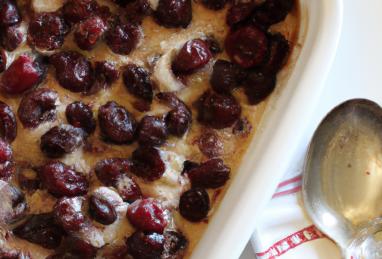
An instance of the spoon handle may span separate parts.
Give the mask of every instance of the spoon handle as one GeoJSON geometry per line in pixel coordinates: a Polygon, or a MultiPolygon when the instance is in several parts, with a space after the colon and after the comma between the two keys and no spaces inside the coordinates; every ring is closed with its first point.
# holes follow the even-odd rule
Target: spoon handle
{"type": "Polygon", "coordinates": [[[377,242],[375,242],[374,238],[366,238],[362,243],[358,243],[353,245],[346,250],[346,254],[345,257],[347,259],[378,259],[382,258],[382,243],[381,241],[377,242]]]}
{"type": "Polygon", "coordinates": [[[382,224],[381,219],[377,219],[372,222],[366,227],[360,230],[354,239],[350,243],[350,245],[345,249],[345,259],[378,259],[382,258],[382,224]]]}

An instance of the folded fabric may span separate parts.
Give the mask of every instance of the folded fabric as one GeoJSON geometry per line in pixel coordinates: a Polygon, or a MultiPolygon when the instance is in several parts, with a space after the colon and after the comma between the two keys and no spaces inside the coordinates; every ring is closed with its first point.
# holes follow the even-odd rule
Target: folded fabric
{"type": "Polygon", "coordinates": [[[305,213],[303,206],[301,194],[302,174],[302,159],[301,162],[285,176],[283,181],[279,184],[278,188],[259,221],[251,240],[252,246],[258,259],[287,258],[300,259],[341,259],[340,251],[337,246],[314,226],[305,213]]]}

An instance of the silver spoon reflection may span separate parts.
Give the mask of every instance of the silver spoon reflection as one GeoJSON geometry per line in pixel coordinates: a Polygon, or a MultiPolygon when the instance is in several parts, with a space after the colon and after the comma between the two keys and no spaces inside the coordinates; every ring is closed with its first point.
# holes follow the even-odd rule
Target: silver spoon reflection
{"type": "Polygon", "coordinates": [[[355,99],[343,103],[330,112],[320,124],[313,137],[306,160],[303,182],[303,196],[306,210],[318,228],[337,243],[342,250],[344,258],[364,259],[382,258],[382,109],[374,102],[362,99],[355,99]]]}

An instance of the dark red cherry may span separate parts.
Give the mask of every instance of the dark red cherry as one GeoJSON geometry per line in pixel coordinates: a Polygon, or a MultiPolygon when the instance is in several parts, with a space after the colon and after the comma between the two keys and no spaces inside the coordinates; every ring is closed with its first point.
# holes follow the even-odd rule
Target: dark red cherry
{"type": "Polygon", "coordinates": [[[182,233],[174,231],[166,231],[164,234],[164,247],[161,259],[169,259],[182,258],[188,245],[188,241],[187,239],[182,233]]]}
{"type": "Polygon", "coordinates": [[[38,126],[42,123],[49,121],[53,121],[56,117],[56,107],[58,98],[58,94],[55,90],[47,88],[37,88],[24,95],[20,103],[18,111],[18,116],[20,120],[24,127],[29,128],[34,128],[38,126]]]}
{"type": "Polygon", "coordinates": [[[283,21],[292,9],[294,5],[295,0],[266,0],[260,7],[256,9],[253,15],[253,18],[254,22],[263,26],[268,27],[273,24],[283,21]]]}
{"type": "Polygon", "coordinates": [[[168,129],[169,133],[176,136],[180,137],[184,135],[187,132],[191,125],[192,119],[190,110],[186,109],[174,109],[169,112],[166,116],[165,119],[168,129]]]}
{"type": "Polygon", "coordinates": [[[112,186],[116,185],[117,182],[120,177],[130,171],[131,162],[129,160],[121,158],[108,158],[106,159],[100,160],[96,165],[94,170],[98,178],[101,182],[107,186],[112,186]]]}
{"type": "Polygon", "coordinates": [[[265,63],[261,66],[261,71],[268,74],[274,74],[278,72],[284,65],[287,61],[290,51],[290,47],[289,43],[282,34],[278,33],[274,34],[269,35],[270,44],[269,49],[269,53],[268,58],[265,63]]]}
{"type": "Polygon", "coordinates": [[[185,160],[183,163],[183,168],[181,173],[182,175],[187,174],[187,172],[194,168],[198,167],[199,165],[199,163],[194,162],[190,160],[185,160]]]}
{"type": "Polygon", "coordinates": [[[128,249],[128,253],[134,258],[145,259],[156,259],[160,258],[163,251],[164,241],[164,236],[160,234],[156,233],[146,233],[142,231],[137,231],[126,239],[126,244],[128,249]]]}
{"type": "Polygon", "coordinates": [[[133,142],[135,137],[136,122],[133,116],[123,107],[119,105],[115,102],[109,102],[99,108],[98,117],[101,132],[104,138],[109,141],[116,144],[128,144],[133,142]]]}
{"type": "Polygon", "coordinates": [[[74,170],[70,167],[60,162],[56,161],[51,161],[39,168],[39,175],[42,182],[45,188],[52,194],[57,197],[67,196],[71,197],[86,194],[88,189],[88,181],[85,175],[74,170]]]}
{"type": "Polygon", "coordinates": [[[200,137],[198,139],[198,146],[201,152],[206,156],[210,158],[218,157],[219,156],[223,153],[224,149],[224,144],[215,131],[209,130],[202,130],[200,137]]]}
{"type": "Polygon", "coordinates": [[[229,26],[233,26],[248,19],[251,15],[256,5],[255,5],[254,1],[252,1],[248,2],[238,3],[231,6],[227,12],[226,21],[229,26]]]}
{"type": "Polygon", "coordinates": [[[176,136],[181,137],[187,132],[191,125],[192,119],[192,115],[190,110],[183,101],[178,98],[175,94],[171,93],[160,93],[156,96],[160,99],[159,100],[169,106],[172,110],[165,115],[165,120],[169,133],[176,136]]]}
{"type": "Polygon", "coordinates": [[[135,96],[151,103],[153,96],[153,84],[151,80],[148,72],[142,67],[132,64],[128,64],[124,69],[123,76],[123,80],[125,85],[127,89],[131,94],[135,96]]]}
{"type": "Polygon", "coordinates": [[[113,223],[114,223],[117,218],[117,213],[113,205],[105,197],[100,197],[100,195],[92,195],[89,199],[89,212],[93,219],[100,223],[104,225],[109,225],[113,223]]]}
{"type": "Polygon", "coordinates": [[[11,145],[7,142],[1,139],[0,140],[0,163],[4,163],[4,162],[12,160],[12,149],[11,145]]]}
{"type": "Polygon", "coordinates": [[[226,50],[228,54],[232,61],[245,68],[248,68],[260,65],[262,64],[266,57],[268,52],[268,40],[264,32],[255,26],[251,25],[251,26],[242,27],[236,30],[231,30],[226,39],[225,44],[226,50]]]}
{"type": "Polygon", "coordinates": [[[82,129],[76,128],[70,125],[65,124],[61,124],[52,128],[43,135],[41,136],[41,140],[40,147],[43,153],[47,156],[51,158],[57,158],[61,157],[66,154],[70,154],[80,147],[84,142],[85,134],[82,129]]]}
{"type": "Polygon", "coordinates": [[[86,57],[79,53],[74,51],[62,51],[51,56],[50,59],[51,64],[55,67],[56,72],[55,74],[57,79],[61,86],[73,92],[85,92],[89,91],[93,84],[94,80],[94,73],[91,64],[86,57]]]}
{"type": "Polygon", "coordinates": [[[126,17],[128,21],[133,23],[140,24],[144,18],[146,16],[150,14],[152,10],[151,10],[149,2],[146,0],[134,0],[129,3],[128,3],[125,8],[126,17]]]}
{"type": "Polygon", "coordinates": [[[78,231],[86,226],[88,222],[85,216],[82,211],[83,204],[85,199],[84,197],[75,197],[69,198],[65,197],[58,200],[54,207],[53,214],[54,214],[55,222],[60,226],[67,232],[74,232],[78,231]]]}
{"type": "Polygon", "coordinates": [[[88,93],[88,95],[90,95],[98,92],[103,89],[106,89],[112,86],[113,83],[119,79],[120,73],[115,63],[116,62],[108,61],[98,61],[96,62],[95,63],[95,81],[91,89],[88,93]]]}
{"type": "Polygon", "coordinates": [[[155,146],[159,146],[163,144],[166,140],[168,136],[168,134],[167,127],[165,122],[162,118],[154,116],[146,116],[141,119],[141,120],[137,130],[138,140],[139,144],[144,145],[155,146]]]}
{"type": "Polygon", "coordinates": [[[142,198],[143,196],[140,188],[136,181],[131,177],[127,175],[121,175],[123,176],[119,177],[115,185],[115,187],[117,190],[119,194],[125,202],[132,203],[137,200],[142,198]]]}
{"type": "Polygon", "coordinates": [[[198,188],[194,188],[187,191],[181,195],[179,203],[179,211],[182,216],[188,220],[193,222],[197,222],[202,220],[206,218],[208,214],[210,207],[210,202],[208,194],[204,189],[198,188]]]}
{"type": "Polygon", "coordinates": [[[132,160],[133,164],[131,169],[134,174],[145,179],[149,181],[153,181],[159,179],[164,174],[166,166],[161,157],[159,150],[153,147],[144,146],[140,146],[133,152],[132,156],[132,160]]]}
{"type": "Polygon", "coordinates": [[[7,94],[20,94],[32,88],[38,84],[42,79],[45,72],[45,68],[42,63],[30,56],[23,54],[16,59],[8,68],[3,74],[0,83],[0,87],[3,92],[7,94]]]}
{"type": "Polygon", "coordinates": [[[10,143],[16,138],[17,132],[17,124],[15,115],[13,111],[10,106],[9,106],[5,103],[0,101],[0,137],[10,143]]]}
{"type": "Polygon", "coordinates": [[[154,14],[158,23],[165,27],[174,28],[181,27],[185,28],[191,23],[192,17],[192,9],[191,0],[159,0],[158,6],[154,14]]]}
{"type": "Polygon", "coordinates": [[[264,100],[272,93],[276,86],[276,76],[273,74],[265,74],[259,71],[252,71],[248,76],[244,84],[244,90],[250,104],[256,105],[257,104],[264,100]]]}
{"type": "Polygon", "coordinates": [[[119,5],[123,7],[124,7],[130,2],[132,1],[130,0],[112,0],[110,1],[114,2],[119,5]]]}
{"type": "Polygon", "coordinates": [[[160,202],[154,199],[150,198],[149,199],[137,200],[128,207],[127,213],[127,217],[133,226],[138,229],[146,232],[150,232],[163,233],[164,229],[169,223],[168,216],[166,210],[162,206],[160,202]]]}
{"type": "Polygon", "coordinates": [[[141,37],[141,31],[138,25],[131,23],[118,23],[106,33],[106,43],[113,52],[117,54],[123,55],[127,55],[136,48],[138,44],[141,37]]]}
{"type": "Polygon", "coordinates": [[[224,7],[227,2],[227,0],[202,0],[202,4],[208,8],[214,10],[219,10],[223,8],[224,8],[224,7]]]}
{"type": "Polygon", "coordinates": [[[96,15],[102,18],[107,25],[112,24],[114,20],[114,15],[111,11],[109,7],[110,6],[104,5],[98,5],[98,3],[95,3],[94,6],[95,11],[94,11],[93,15],[96,15]]]}
{"type": "Polygon", "coordinates": [[[85,20],[80,23],[77,27],[74,33],[74,37],[75,41],[79,47],[80,48],[84,50],[89,50],[93,49],[95,45],[102,37],[105,32],[106,32],[107,26],[103,19],[101,17],[97,16],[91,16],[85,20]]]}
{"type": "Polygon", "coordinates": [[[74,24],[86,19],[95,13],[99,7],[96,1],[92,0],[68,0],[64,5],[62,9],[65,21],[70,24],[74,24]]]}
{"type": "Polygon", "coordinates": [[[217,188],[221,187],[228,181],[230,172],[230,168],[224,164],[223,160],[215,158],[207,161],[192,169],[187,172],[188,177],[189,177],[193,187],[212,188],[217,188]]]}
{"type": "Polygon", "coordinates": [[[23,42],[24,34],[22,30],[21,26],[17,25],[7,27],[3,28],[2,27],[1,36],[2,37],[1,42],[4,48],[9,51],[13,51],[14,50],[23,42]]]}
{"type": "Polygon", "coordinates": [[[216,92],[220,93],[224,93],[228,94],[232,92],[235,88],[239,87],[244,76],[245,71],[235,64],[225,60],[217,60],[214,65],[212,74],[210,79],[210,83],[212,87],[216,92]]]}
{"type": "Polygon", "coordinates": [[[116,81],[117,81],[120,75],[119,71],[115,64],[113,62],[105,61],[97,61],[99,62],[95,62],[95,74],[97,81],[103,82],[109,85],[110,85],[116,81]]]}
{"type": "Polygon", "coordinates": [[[19,23],[21,20],[21,16],[18,9],[16,1],[12,0],[2,0],[0,3],[0,26],[6,27],[9,26],[19,23]]]}
{"type": "Polygon", "coordinates": [[[55,224],[53,214],[49,213],[45,213],[43,214],[35,214],[31,216],[28,220],[14,229],[13,232],[16,236],[29,241],[30,242],[40,245],[45,248],[49,249],[53,249],[59,246],[64,233],[61,227],[55,224]]]}
{"type": "Polygon", "coordinates": [[[46,12],[33,15],[28,30],[28,40],[29,44],[37,48],[48,50],[52,50],[60,48],[63,45],[66,33],[68,32],[68,28],[63,18],[57,13],[44,13],[46,12]]]}
{"type": "Polygon", "coordinates": [[[207,91],[200,98],[198,102],[198,120],[202,123],[212,127],[216,129],[221,129],[229,127],[233,125],[240,117],[241,113],[241,109],[240,105],[233,96],[229,95],[223,95],[207,91]]]}
{"type": "Polygon", "coordinates": [[[7,58],[6,53],[4,49],[0,49],[0,73],[2,73],[6,68],[7,62],[7,58]]]}
{"type": "Polygon", "coordinates": [[[82,128],[84,130],[89,134],[93,133],[95,131],[96,125],[96,121],[93,115],[93,111],[91,110],[90,106],[79,101],[77,101],[70,104],[66,107],[66,112],[65,112],[68,122],[73,126],[78,128],[82,128]]]}
{"type": "Polygon", "coordinates": [[[175,73],[191,73],[203,67],[209,62],[212,57],[212,53],[210,52],[209,47],[204,41],[199,39],[194,39],[196,40],[191,40],[185,43],[175,58],[173,62],[172,67],[175,73]]]}

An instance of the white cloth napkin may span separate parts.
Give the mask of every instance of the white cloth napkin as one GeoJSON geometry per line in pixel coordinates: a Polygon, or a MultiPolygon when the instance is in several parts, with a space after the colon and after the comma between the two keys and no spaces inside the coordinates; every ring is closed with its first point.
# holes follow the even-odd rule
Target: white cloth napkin
{"type": "Polygon", "coordinates": [[[286,174],[258,223],[258,227],[252,237],[251,242],[254,250],[258,259],[288,258],[293,259],[337,259],[341,258],[339,250],[333,242],[327,238],[315,227],[305,213],[303,207],[301,194],[302,166],[303,159],[301,158],[299,163],[286,174]]]}

